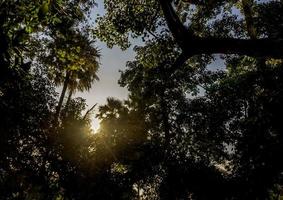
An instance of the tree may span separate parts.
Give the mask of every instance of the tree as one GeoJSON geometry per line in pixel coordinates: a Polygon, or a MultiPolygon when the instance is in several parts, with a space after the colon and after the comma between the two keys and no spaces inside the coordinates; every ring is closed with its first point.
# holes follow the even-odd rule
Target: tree
{"type": "Polygon", "coordinates": [[[86,12],[93,6],[93,1],[39,1],[35,2],[25,1],[1,1],[0,16],[0,21],[1,29],[0,38],[1,42],[0,53],[1,74],[0,81],[0,106],[1,114],[0,118],[1,122],[0,129],[1,137],[0,141],[1,147],[0,187],[1,199],[50,199],[59,198],[62,193],[60,186],[58,186],[58,172],[54,170],[53,165],[58,155],[56,150],[58,147],[54,141],[54,126],[50,123],[54,115],[55,106],[57,103],[55,99],[55,89],[48,76],[46,69],[40,65],[34,56],[37,52],[40,39],[51,39],[43,37],[48,35],[49,31],[68,18],[84,20],[86,12]]]}
{"type": "MultiPolygon", "coordinates": [[[[212,23],[207,20],[213,20],[214,16],[222,13],[221,8],[228,11],[235,10],[235,2],[227,1],[210,1],[206,3],[199,1],[194,1],[196,8],[190,5],[191,1],[176,1],[175,10],[171,0],[161,1],[132,2],[120,0],[115,1],[105,1],[107,12],[105,16],[98,19],[99,26],[95,33],[104,41],[110,45],[117,44],[127,47],[128,31],[134,38],[143,34],[146,38],[150,33],[154,37],[160,33],[164,32],[165,23],[166,23],[176,42],[182,50],[182,52],[176,62],[175,67],[182,65],[190,57],[197,54],[216,54],[214,53],[244,55],[256,57],[265,57],[282,58],[282,38],[278,35],[274,37],[267,36],[266,33],[260,34],[260,38],[248,38],[244,36],[233,38],[227,35],[223,37],[215,35],[209,34],[214,26],[208,26],[212,23]],[[161,8],[163,15],[160,13],[161,8]],[[211,29],[208,32],[207,28],[211,29]]],[[[260,12],[258,14],[260,18],[263,22],[273,17],[270,11],[269,14],[260,12]]],[[[277,5],[278,13],[273,16],[280,16],[279,11],[282,7],[281,3],[271,2],[269,4],[277,5]]],[[[243,1],[246,11],[248,7],[253,5],[253,3],[244,3],[249,1],[243,1]]],[[[256,16],[246,16],[248,23],[256,16]]],[[[264,22],[265,30],[271,25],[264,22]]],[[[276,23],[280,24],[281,17],[276,23]]],[[[223,18],[223,23],[225,23],[225,14],[223,18]]],[[[261,3],[256,6],[261,7],[261,3]]],[[[244,30],[246,28],[238,27],[244,30]]]]}
{"type": "Polygon", "coordinates": [[[1,7],[0,11],[1,19],[0,23],[1,29],[1,47],[0,51],[1,65],[6,66],[1,68],[3,77],[1,77],[1,82],[9,78],[5,78],[6,73],[8,77],[11,70],[8,68],[15,68],[27,59],[28,55],[34,54],[34,48],[35,43],[33,42],[34,36],[38,36],[37,33],[47,32],[47,29],[54,27],[67,19],[77,20],[75,21],[82,20],[81,21],[85,20],[87,14],[94,5],[94,1],[79,1],[81,2],[73,1],[42,1],[32,2],[24,0],[20,2],[12,1],[5,1],[1,2],[1,7]]]}
{"type": "MultiPolygon", "coordinates": [[[[95,148],[97,155],[100,159],[95,162],[95,163],[103,161],[106,165],[110,166],[111,171],[112,181],[116,186],[113,192],[114,196],[116,193],[116,198],[127,199],[139,199],[140,194],[138,193],[137,185],[143,184],[143,180],[151,182],[152,180],[147,178],[155,175],[156,165],[161,158],[159,148],[154,146],[147,138],[147,126],[144,120],[144,112],[142,112],[132,105],[137,103],[130,100],[128,101],[122,102],[116,99],[109,98],[106,105],[100,107],[98,116],[101,121],[100,130],[96,135],[98,136],[95,148]]],[[[141,190],[143,186],[138,186],[141,190]]]]}
{"type": "MultiPolygon", "coordinates": [[[[134,61],[127,63],[127,69],[122,73],[120,84],[127,87],[130,92],[129,99],[125,103],[108,99],[108,104],[100,108],[101,130],[99,134],[105,135],[107,144],[115,160],[126,169],[124,177],[128,179],[130,183],[144,192],[143,198],[160,198],[164,199],[185,198],[190,194],[197,198],[206,197],[199,188],[210,191],[209,195],[220,198],[219,188],[224,186],[225,179],[213,164],[225,158],[222,140],[215,140],[220,135],[205,130],[204,124],[209,116],[198,116],[201,111],[202,107],[196,108],[187,99],[187,93],[197,92],[197,86],[203,77],[209,80],[208,76],[203,68],[209,60],[204,58],[200,64],[193,67],[187,65],[171,74],[167,70],[178,55],[178,51],[171,46],[172,41],[169,37],[157,40],[152,40],[143,47],[136,47],[137,56],[134,61]],[[198,180],[204,173],[210,184],[198,180]],[[144,140],[139,140],[139,132],[143,135],[144,140]],[[137,156],[132,157],[132,152],[137,156]]],[[[221,76],[216,73],[210,76],[221,76]]]]}
{"type": "Polygon", "coordinates": [[[94,81],[98,80],[97,72],[98,70],[99,64],[97,60],[100,56],[98,50],[93,46],[92,42],[88,39],[86,35],[83,35],[76,30],[64,30],[63,33],[58,32],[54,40],[47,44],[46,45],[50,52],[46,54],[46,49],[44,50],[43,55],[41,55],[42,64],[47,66],[49,69],[49,75],[54,81],[57,86],[64,85],[60,96],[58,105],[56,113],[56,118],[58,118],[60,113],[63,102],[67,88],[69,91],[69,97],[67,102],[69,102],[72,94],[75,90],[82,91],[89,90],[91,87],[94,81]]]}
{"type": "Polygon", "coordinates": [[[281,83],[281,78],[279,78],[282,68],[281,64],[268,64],[261,68],[256,61],[247,59],[242,60],[235,58],[229,65],[229,71],[228,76],[218,83],[213,85],[209,91],[207,96],[210,100],[214,108],[218,110],[213,117],[224,116],[218,120],[226,129],[224,133],[231,140],[230,149],[231,149],[230,166],[234,175],[235,187],[239,188],[235,196],[239,199],[257,198],[262,199],[270,199],[270,191],[276,191],[276,184],[282,184],[280,179],[282,170],[282,166],[278,162],[278,155],[282,150],[282,137],[280,133],[282,128],[278,123],[278,115],[281,111],[281,106],[278,101],[281,101],[281,90],[277,88],[281,83]],[[238,65],[237,70],[233,70],[233,65],[238,65]]]}
{"type": "MultiPolygon", "coordinates": [[[[35,72],[28,74],[25,72],[14,73],[13,80],[9,80],[8,84],[2,85],[2,93],[0,98],[1,122],[0,130],[1,136],[0,145],[1,143],[1,179],[0,183],[1,199],[17,198],[24,199],[26,194],[32,195],[32,193],[47,191],[46,196],[52,185],[47,183],[50,179],[46,169],[43,155],[47,153],[46,144],[49,133],[50,121],[52,117],[55,106],[55,91],[50,82],[46,77],[46,73],[38,68],[35,72]]],[[[50,195],[56,192],[54,189],[50,195]]]]}
{"type": "Polygon", "coordinates": [[[282,2],[255,2],[251,0],[236,1],[212,0],[206,2],[197,0],[171,1],[127,1],[121,0],[105,1],[106,15],[98,19],[98,28],[94,33],[111,45],[118,44],[127,49],[129,36],[138,37],[143,35],[144,45],[135,47],[136,57],[127,63],[119,81],[120,85],[129,89],[129,98],[125,101],[109,98],[105,106],[100,106],[97,116],[101,122],[101,127],[97,134],[92,134],[90,116],[92,109],[85,112],[86,104],[83,98],[71,98],[73,92],[90,88],[96,78],[99,52],[93,45],[93,37],[89,31],[90,25],[85,21],[94,1],[47,1],[31,3],[24,0],[20,2],[4,1],[0,3],[1,44],[0,51],[1,76],[0,83],[0,134],[0,187],[1,199],[182,199],[274,199],[282,182],[283,167],[279,159],[283,152],[281,113],[282,109],[282,60],[268,57],[281,58],[282,46],[275,50],[263,49],[261,45],[280,44],[282,40],[282,2]],[[63,85],[61,100],[57,103],[54,82],[63,85]],[[212,66],[220,59],[210,53],[236,54],[222,56],[224,66],[212,66]],[[70,93],[67,102],[62,103],[67,89],[70,93]],[[61,122],[54,123],[54,114],[61,122]],[[241,46],[246,43],[252,44],[248,48],[241,46]],[[261,56],[254,59],[245,55],[261,56]],[[214,45],[216,41],[228,42],[214,45]],[[254,49],[258,44],[261,48],[254,49]]]}
{"type": "MultiPolygon", "coordinates": [[[[279,114],[281,107],[276,102],[281,100],[281,94],[278,88],[269,88],[277,81],[276,85],[281,85],[279,77],[281,60],[263,59],[258,60],[243,56],[233,55],[225,57],[226,71],[212,72],[208,66],[211,57],[193,57],[188,60],[184,53],[184,48],[179,49],[169,36],[158,10],[158,5],[151,1],[141,3],[120,1],[114,2],[107,2],[107,9],[111,10],[107,15],[99,19],[101,30],[97,30],[100,37],[106,40],[110,45],[119,44],[123,47],[127,46],[126,40],[129,30],[134,37],[144,33],[147,41],[145,47],[137,47],[137,56],[135,61],[127,63],[128,69],[123,73],[120,82],[123,86],[127,86],[130,92],[131,105],[144,113],[148,135],[152,138],[155,132],[156,146],[160,145],[159,151],[172,153],[167,153],[168,165],[158,169],[165,173],[160,175],[162,182],[158,186],[164,199],[187,198],[189,193],[193,199],[208,199],[203,192],[213,190],[208,194],[218,199],[249,199],[253,198],[266,199],[272,198],[269,193],[276,192],[276,185],[280,184],[282,168],[276,159],[281,151],[280,127],[276,125],[279,118],[272,104],[276,107],[279,114]],[[189,99],[186,92],[195,90],[200,87],[204,88],[202,97],[189,99]],[[204,173],[210,179],[209,186],[199,181],[204,173]],[[117,33],[122,34],[116,41],[113,35],[117,37],[117,33]],[[144,26],[138,20],[148,21],[144,26]],[[150,11],[150,16],[144,8],[148,7],[150,11]],[[224,175],[218,172],[224,167],[224,175]],[[219,192],[218,188],[224,188],[225,192],[219,192]],[[238,187],[237,194],[232,191],[238,187]],[[110,35],[101,35],[109,31],[110,35]],[[274,156],[268,153],[272,150],[274,156]],[[158,21],[160,26],[156,29],[158,21]],[[277,126],[276,130],[271,127],[277,126]]],[[[271,2],[260,4],[248,1],[241,2],[236,5],[245,17],[245,20],[237,19],[233,13],[235,8],[223,1],[210,1],[211,5],[206,7],[201,5],[191,12],[190,28],[199,36],[207,38],[229,38],[233,37],[242,38],[252,38],[244,41],[253,41],[267,36],[276,40],[280,40],[280,28],[275,28],[272,22],[266,23],[271,17],[266,8],[277,7],[273,9],[277,14],[282,7],[281,3],[271,2]],[[223,11],[218,9],[224,5],[225,13],[222,19],[209,20],[223,11]],[[204,22],[203,25],[199,23],[200,19],[204,22]]],[[[187,19],[184,4],[179,9],[177,5],[174,11],[178,11],[184,23],[187,19]]],[[[165,1],[161,3],[172,9],[171,4],[165,1]]],[[[114,124],[109,123],[109,127],[115,128],[114,124]]],[[[160,159],[154,158],[161,164],[160,159]]],[[[209,54],[212,52],[203,52],[209,54]]]]}
{"type": "Polygon", "coordinates": [[[242,39],[220,38],[211,37],[203,38],[194,35],[188,27],[188,29],[182,24],[173,8],[170,1],[159,1],[161,6],[167,23],[169,28],[173,35],[176,41],[183,50],[183,54],[189,57],[195,54],[204,53],[204,54],[219,53],[231,53],[241,55],[255,56],[259,57],[264,56],[271,56],[281,58],[282,56],[282,41],[279,39],[276,40],[272,39],[242,39]]]}

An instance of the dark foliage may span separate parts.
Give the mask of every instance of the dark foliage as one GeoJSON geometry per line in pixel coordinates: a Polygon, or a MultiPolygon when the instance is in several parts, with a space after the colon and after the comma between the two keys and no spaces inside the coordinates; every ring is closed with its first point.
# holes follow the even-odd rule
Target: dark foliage
{"type": "Polygon", "coordinates": [[[129,98],[123,101],[109,97],[105,105],[100,106],[96,116],[100,121],[100,129],[93,135],[90,116],[94,107],[88,110],[84,98],[73,98],[73,92],[89,90],[97,77],[99,51],[94,46],[88,18],[95,3],[91,1],[76,1],[52,0],[31,2],[26,0],[16,1],[0,1],[0,192],[0,199],[71,199],[111,199],[149,199],[154,200],[193,199],[197,200],[214,199],[232,200],[251,199],[278,199],[281,191],[283,168],[281,158],[283,151],[282,119],[283,107],[283,65],[282,54],[282,3],[278,1],[254,2],[250,0],[234,1],[170,1],[133,1],[117,0],[104,2],[106,15],[97,19],[98,26],[93,33],[110,46],[117,44],[124,48],[129,46],[128,36],[143,37],[144,45],[135,47],[136,56],[133,61],[128,61],[119,81],[120,85],[129,89],[129,98]],[[61,84],[63,89],[59,99],[56,90],[61,84]],[[213,57],[212,53],[234,54],[213,57]],[[65,98],[67,90],[70,94],[65,98]]]}

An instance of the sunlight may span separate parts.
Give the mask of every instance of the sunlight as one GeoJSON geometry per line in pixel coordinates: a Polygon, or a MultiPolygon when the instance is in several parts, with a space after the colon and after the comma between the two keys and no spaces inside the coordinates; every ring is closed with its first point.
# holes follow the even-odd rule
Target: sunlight
{"type": "Polygon", "coordinates": [[[92,121],[91,125],[93,130],[93,134],[94,134],[98,133],[100,126],[100,122],[97,118],[93,118],[92,121]]]}

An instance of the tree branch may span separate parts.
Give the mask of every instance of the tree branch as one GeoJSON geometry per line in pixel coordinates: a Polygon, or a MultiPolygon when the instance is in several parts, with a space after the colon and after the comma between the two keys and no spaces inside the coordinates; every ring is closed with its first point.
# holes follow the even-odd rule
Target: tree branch
{"type": "Polygon", "coordinates": [[[283,58],[283,40],[263,39],[248,39],[226,38],[220,38],[210,37],[202,38],[194,35],[189,29],[187,30],[180,20],[173,7],[170,0],[159,0],[165,19],[170,30],[177,43],[183,51],[183,56],[188,58],[194,55],[199,54],[232,54],[245,55],[255,57],[262,57],[283,58]]]}
{"type": "Polygon", "coordinates": [[[255,57],[264,57],[283,58],[283,40],[265,39],[246,39],[224,38],[217,38],[213,37],[201,38],[199,37],[194,39],[191,43],[187,43],[186,49],[182,49],[186,52],[188,52],[192,55],[199,54],[213,54],[217,53],[224,54],[232,54],[245,55],[255,57]]]}
{"type": "Polygon", "coordinates": [[[193,38],[193,34],[188,32],[188,31],[182,23],[179,18],[172,6],[171,4],[171,0],[159,0],[163,13],[167,23],[168,27],[179,46],[183,49],[185,49],[186,44],[185,43],[193,38]]]}
{"type": "Polygon", "coordinates": [[[87,119],[86,118],[89,114],[96,106],[98,104],[94,104],[89,110],[88,109],[85,115],[84,114],[83,120],[87,119]]]}

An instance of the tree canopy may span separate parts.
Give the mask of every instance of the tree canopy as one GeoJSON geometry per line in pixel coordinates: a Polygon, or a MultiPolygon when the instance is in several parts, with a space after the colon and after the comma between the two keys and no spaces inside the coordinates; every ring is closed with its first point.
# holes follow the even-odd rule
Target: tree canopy
{"type": "Polygon", "coordinates": [[[187,199],[202,200],[207,199],[240,200],[245,199],[272,200],[278,199],[282,193],[282,180],[283,166],[280,158],[283,152],[283,142],[281,116],[283,112],[283,86],[282,1],[224,0],[129,0],[103,0],[105,14],[96,18],[97,23],[93,23],[97,2],[90,0],[69,0],[11,1],[1,0],[0,8],[0,199],[84,199],[107,199],[114,200],[141,199],[160,200],[187,199]],[[88,109],[85,99],[73,96],[76,91],[88,91],[99,78],[97,74],[100,64],[100,52],[96,43],[98,39],[111,47],[117,45],[122,49],[128,49],[135,40],[143,40],[142,45],[134,47],[135,59],[128,60],[119,80],[119,85],[128,89],[129,96],[125,100],[109,97],[104,105],[98,105],[98,111],[94,110],[97,104],[88,109]],[[100,127],[95,134],[91,127],[93,114],[100,122],[100,127]]]}

